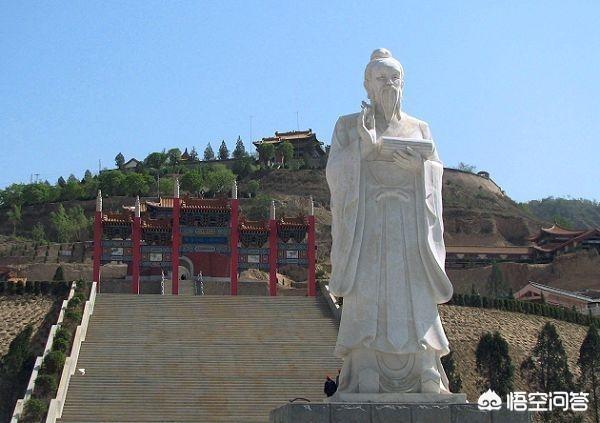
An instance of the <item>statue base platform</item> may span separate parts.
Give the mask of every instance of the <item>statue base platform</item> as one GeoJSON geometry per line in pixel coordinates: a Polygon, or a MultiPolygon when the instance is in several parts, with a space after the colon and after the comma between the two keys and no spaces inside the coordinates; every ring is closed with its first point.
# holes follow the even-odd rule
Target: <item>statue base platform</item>
{"type": "Polygon", "coordinates": [[[487,411],[479,410],[477,404],[463,403],[395,403],[387,402],[383,403],[365,402],[358,403],[342,402],[328,402],[324,403],[289,403],[271,411],[269,421],[271,423],[432,423],[528,423],[532,421],[530,412],[511,411],[504,408],[499,410],[487,411]]]}
{"type": "Polygon", "coordinates": [[[371,394],[359,393],[341,393],[337,392],[331,397],[325,399],[324,403],[376,403],[415,404],[427,403],[444,404],[467,404],[467,399],[466,394],[460,393],[443,394],[427,393],[375,393],[371,394]]]}

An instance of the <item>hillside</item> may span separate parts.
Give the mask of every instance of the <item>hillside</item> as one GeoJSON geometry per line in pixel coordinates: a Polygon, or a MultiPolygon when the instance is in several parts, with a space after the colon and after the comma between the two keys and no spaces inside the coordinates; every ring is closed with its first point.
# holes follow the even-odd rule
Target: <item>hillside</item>
{"type": "Polygon", "coordinates": [[[549,197],[541,200],[535,200],[520,204],[520,207],[527,212],[544,220],[551,221],[557,220],[567,227],[576,228],[589,228],[600,227],[600,204],[596,201],[581,199],[570,199],[549,197]]]}

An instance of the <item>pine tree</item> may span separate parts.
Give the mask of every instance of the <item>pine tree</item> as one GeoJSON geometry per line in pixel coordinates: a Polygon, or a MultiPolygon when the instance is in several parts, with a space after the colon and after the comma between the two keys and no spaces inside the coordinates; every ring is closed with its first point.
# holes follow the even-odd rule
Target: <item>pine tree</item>
{"type": "Polygon", "coordinates": [[[205,161],[214,160],[215,158],[214,152],[210,144],[209,142],[205,150],[204,151],[204,159],[205,161]]]}
{"type": "Polygon", "coordinates": [[[581,346],[579,355],[578,364],[581,370],[580,383],[581,390],[590,393],[590,410],[594,418],[596,423],[600,423],[600,336],[598,333],[598,329],[593,323],[589,328],[586,336],[581,346]]]}
{"type": "Polygon", "coordinates": [[[57,185],[61,187],[61,188],[65,187],[67,183],[63,176],[59,177],[57,181],[57,185]]]}
{"type": "Polygon", "coordinates": [[[196,147],[192,147],[191,152],[190,150],[189,156],[191,161],[197,161],[198,159],[198,154],[196,149],[194,148],[196,147]]]}
{"type": "Polygon", "coordinates": [[[237,140],[235,148],[232,154],[233,158],[238,159],[240,159],[247,156],[247,153],[243,142],[240,136],[239,135],[237,140]]]}
{"type": "Polygon", "coordinates": [[[452,350],[449,354],[441,358],[441,361],[449,381],[449,389],[451,392],[458,393],[462,388],[462,380],[455,366],[454,358],[453,356],[454,352],[452,350]]]}
{"type": "Polygon", "coordinates": [[[224,140],[223,140],[220,146],[218,154],[219,158],[219,160],[225,160],[229,158],[229,151],[224,140]]]}
{"type": "Polygon", "coordinates": [[[476,352],[476,366],[481,378],[480,382],[482,390],[490,389],[496,392],[499,396],[504,397],[512,390],[514,379],[514,367],[510,358],[508,344],[498,331],[493,333],[487,332],[480,337],[476,352]]]}
{"type": "MultiPolygon", "coordinates": [[[[547,322],[541,330],[536,344],[530,356],[524,360],[520,367],[520,372],[522,376],[527,382],[531,391],[536,392],[543,392],[547,393],[559,391],[565,391],[569,392],[575,389],[573,378],[568,366],[566,352],[553,323],[547,322]]],[[[562,421],[569,422],[573,421],[573,414],[559,409],[552,412],[542,412],[543,421],[562,421]]]]}
{"type": "Polygon", "coordinates": [[[124,164],[125,163],[125,159],[122,153],[120,151],[115,157],[115,163],[117,167],[117,168],[121,168],[124,164]]]}

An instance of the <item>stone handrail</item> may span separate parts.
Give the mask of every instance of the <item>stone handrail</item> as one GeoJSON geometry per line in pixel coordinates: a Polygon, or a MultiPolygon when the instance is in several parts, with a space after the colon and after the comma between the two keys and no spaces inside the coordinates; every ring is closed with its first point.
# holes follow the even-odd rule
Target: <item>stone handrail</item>
{"type": "Polygon", "coordinates": [[[341,319],[341,315],[342,311],[339,303],[338,302],[338,298],[331,293],[329,289],[328,280],[319,280],[319,284],[322,292],[333,314],[335,319],[339,322],[341,319]]]}
{"type": "Polygon", "coordinates": [[[66,358],[58,388],[56,398],[51,400],[46,420],[46,423],[53,423],[62,416],[63,409],[71,376],[75,373],[78,359],[82,342],[85,340],[90,318],[93,313],[96,295],[97,283],[93,282],[90,293],[89,299],[85,304],[81,323],[76,329],[70,356],[66,358]]]}
{"type": "Polygon", "coordinates": [[[35,387],[35,383],[44,358],[51,351],[55,334],[58,328],[62,323],[64,319],[64,315],[69,301],[74,295],[76,286],[76,282],[72,282],[70,290],[66,300],[63,300],[60,312],[56,324],[51,327],[42,355],[37,357],[23,398],[17,400],[10,422],[13,423],[17,423],[23,412],[26,401],[30,399],[35,387]]]}

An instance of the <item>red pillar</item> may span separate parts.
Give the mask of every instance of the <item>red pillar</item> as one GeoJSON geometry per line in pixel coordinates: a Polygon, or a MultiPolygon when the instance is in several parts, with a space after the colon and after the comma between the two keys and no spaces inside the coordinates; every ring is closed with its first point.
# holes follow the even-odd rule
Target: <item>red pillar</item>
{"type": "Polygon", "coordinates": [[[230,278],[231,282],[230,291],[233,296],[237,295],[238,287],[238,250],[239,232],[238,228],[239,206],[239,200],[236,198],[230,200],[231,209],[230,230],[230,278]]]}
{"type": "Polygon", "coordinates": [[[315,216],[310,214],[307,218],[308,224],[307,254],[308,262],[308,296],[316,296],[316,274],[315,270],[316,260],[316,253],[315,230],[315,216]]]}
{"type": "Polygon", "coordinates": [[[94,232],[93,255],[93,281],[97,282],[97,292],[100,292],[100,271],[102,251],[102,234],[103,230],[102,225],[102,212],[96,210],[94,220],[94,232]]]}
{"type": "Polygon", "coordinates": [[[141,251],[140,247],[141,241],[141,218],[138,216],[134,216],[132,231],[132,294],[140,294],[140,267],[141,251]]]}
{"type": "Polygon", "coordinates": [[[178,289],[179,275],[178,271],[179,263],[180,235],[179,219],[180,217],[180,199],[177,195],[177,197],[173,198],[173,213],[172,236],[172,254],[171,258],[172,268],[172,295],[178,295],[178,289]]]}
{"type": "Polygon", "coordinates": [[[277,296],[277,277],[276,273],[277,269],[278,242],[277,229],[277,223],[275,219],[270,219],[269,222],[269,296],[277,296]]]}

